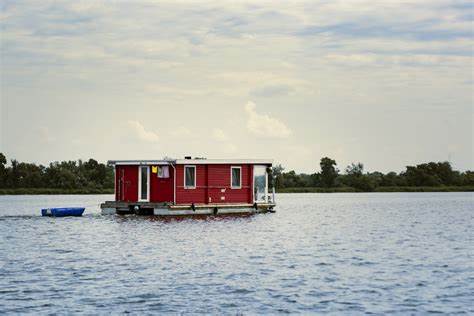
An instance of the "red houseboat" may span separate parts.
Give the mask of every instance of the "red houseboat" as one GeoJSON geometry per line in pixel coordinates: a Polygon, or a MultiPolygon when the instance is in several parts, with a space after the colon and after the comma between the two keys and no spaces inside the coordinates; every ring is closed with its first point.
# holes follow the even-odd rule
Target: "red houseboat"
{"type": "Polygon", "coordinates": [[[274,189],[269,195],[269,176],[273,161],[256,159],[252,160],[236,159],[228,160],[185,157],[185,159],[145,160],[126,160],[108,161],[115,166],[115,201],[107,201],[101,204],[102,214],[123,214],[132,213],[148,215],[200,215],[272,212],[275,206],[274,189]]]}

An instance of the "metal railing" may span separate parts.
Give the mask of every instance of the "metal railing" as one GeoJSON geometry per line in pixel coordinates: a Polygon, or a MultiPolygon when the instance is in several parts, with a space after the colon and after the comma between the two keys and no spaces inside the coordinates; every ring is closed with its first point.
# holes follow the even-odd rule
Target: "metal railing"
{"type": "Polygon", "coordinates": [[[276,203],[275,196],[275,189],[273,186],[272,191],[272,192],[267,195],[267,199],[268,203],[272,203],[274,204],[276,203]]]}

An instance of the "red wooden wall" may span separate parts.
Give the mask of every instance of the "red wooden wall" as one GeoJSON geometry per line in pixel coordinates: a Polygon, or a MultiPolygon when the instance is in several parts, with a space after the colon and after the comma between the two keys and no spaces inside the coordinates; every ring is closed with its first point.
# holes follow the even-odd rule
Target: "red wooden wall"
{"type": "Polygon", "coordinates": [[[173,168],[169,165],[169,170],[170,178],[158,178],[157,174],[151,172],[151,165],[150,167],[150,202],[173,202],[173,184],[174,186],[173,177],[173,168]]]}
{"type": "Polygon", "coordinates": [[[116,201],[136,202],[138,199],[138,166],[134,165],[127,166],[123,165],[118,165],[120,166],[116,166],[116,170],[115,177],[116,175],[115,187],[116,201]]]}
{"type": "MultiPolygon", "coordinates": [[[[187,204],[194,203],[198,204],[209,203],[213,204],[222,203],[253,203],[253,164],[232,165],[228,164],[196,164],[196,189],[188,189],[184,188],[184,165],[176,165],[176,204],[187,204]],[[231,166],[237,166],[241,167],[241,189],[231,189],[231,166]]],[[[135,202],[138,201],[138,165],[118,165],[116,168],[116,182],[115,195],[117,201],[135,202]]],[[[174,190],[173,169],[170,165],[170,178],[158,178],[156,174],[150,172],[150,202],[173,202],[174,196],[174,190]]]]}
{"type": "MultiPolygon", "coordinates": [[[[116,166],[115,197],[117,201],[135,202],[138,201],[138,165],[119,165],[116,166]]],[[[150,197],[149,195],[150,202],[173,202],[173,170],[170,165],[170,178],[158,178],[157,174],[151,173],[151,165],[150,167],[150,197]]]]}
{"type": "Polygon", "coordinates": [[[207,165],[201,164],[196,165],[196,189],[188,189],[184,187],[184,165],[176,165],[176,200],[177,204],[195,203],[252,203],[253,198],[252,195],[253,165],[245,164],[241,165],[219,164],[211,164],[207,165]],[[237,166],[241,167],[242,180],[240,189],[231,189],[231,166],[237,166]]]}

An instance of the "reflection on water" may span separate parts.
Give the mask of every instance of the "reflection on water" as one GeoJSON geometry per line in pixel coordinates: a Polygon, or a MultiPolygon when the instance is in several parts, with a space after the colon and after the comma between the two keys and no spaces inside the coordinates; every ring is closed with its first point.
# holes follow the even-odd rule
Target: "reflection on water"
{"type": "Polygon", "coordinates": [[[120,216],[101,216],[97,205],[111,196],[0,196],[0,311],[14,313],[60,313],[75,312],[90,313],[121,312],[202,313],[285,313],[343,312],[347,314],[366,312],[380,313],[473,312],[472,301],[474,295],[473,240],[473,193],[389,193],[385,194],[281,194],[277,196],[277,213],[245,216],[159,219],[154,217],[120,216]],[[56,206],[87,206],[86,214],[81,218],[44,218],[39,216],[41,208],[56,206]]]}

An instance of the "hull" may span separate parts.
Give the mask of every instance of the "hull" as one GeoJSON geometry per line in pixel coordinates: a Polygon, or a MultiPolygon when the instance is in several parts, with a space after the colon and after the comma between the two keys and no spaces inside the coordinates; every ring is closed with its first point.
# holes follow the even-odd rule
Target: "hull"
{"type": "Polygon", "coordinates": [[[215,216],[219,215],[250,214],[274,212],[275,204],[271,203],[245,204],[246,203],[236,204],[191,204],[171,205],[159,203],[140,202],[132,203],[110,201],[101,204],[102,215],[106,215],[117,214],[122,215],[131,214],[144,215],[167,216],[196,216],[211,215],[215,216]]]}

